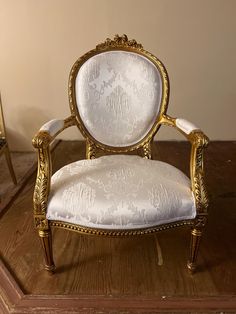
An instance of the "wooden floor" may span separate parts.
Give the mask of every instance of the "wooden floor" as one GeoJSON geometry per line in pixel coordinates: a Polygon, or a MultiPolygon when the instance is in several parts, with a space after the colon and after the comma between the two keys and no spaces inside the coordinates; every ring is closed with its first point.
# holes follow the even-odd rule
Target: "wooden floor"
{"type": "MultiPolygon", "coordinates": [[[[140,310],[142,306],[142,298],[147,298],[151,300],[160,299],[182,298],[187,301],[199,298],[208,300],[212,297],[220,302],[221,298],[229,302],[225,309],[236,314],[236,297],[236,157],[236,142],[213,142],[208,148],[205,160],[206,167],[207,183],[211,198],[211,205],[208,225],[201,244],[199,258],[199,271],[193,276],[189,275],[186,269],[189,245],[189,228],[176,229],[141,238],[119,239],[88,236],[82,236],[76,233],[55,229],[53,233],[53,246],[55,262],[57,269],[56,275],[51,276],[43,270],[43,257],[39,241],[33,226],[32,203],[32,197],[35,175],[31,177],[23,190],[0,221],[0,253],[4,264],[18,284],[24,295],[43,295],[48,296],[57,295],[80,296],[103,296],[111,298],[118,298],[122,297],[140,300],[140,310]]],[[[183,171],[188,174],[189,156],[189,144],[184,142],[161,142],[154,145],[154,159],[165,161],[176,166],[183,171]]],[[[61,142],[53,154],[54,171],[68,163],[85,157],[85,149],[84,144],[80,142],[61,142]]],[[[174,313],[174,308],[169,307],[169,312],[174,313]]],[[[224,305],[217,310],[224,310],[224,305]]],[[[210,310],[206,304],[205,311],[210,310]]],[[[175,307],[180,311],[181,307],[175,307]]]]}
{"type": "Polygon", "coordinates": [[[6,162],[5,156],[0,156],[0,217],[4,210],[9,204],[16,194],[20,191],[21,187],[25,185],[25,183],[29,178],[35,172],[37,165],[37,159],[34,152],[16,152],[11,154],[11,159],[14,166],[14,170],[17,181],[17,185],[14,184],[10,175],[9,169],[6,162]]]}

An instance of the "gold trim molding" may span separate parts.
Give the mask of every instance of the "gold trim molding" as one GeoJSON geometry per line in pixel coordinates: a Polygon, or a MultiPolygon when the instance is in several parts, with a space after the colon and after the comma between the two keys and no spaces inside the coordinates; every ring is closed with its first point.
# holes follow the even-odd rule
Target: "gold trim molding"
{"type": "Polygon", "coordinates": [[[127,230],[129,229],[121,230],[113,230],[99,229],[84,227],[79,225],[57,221],[51,220],[53,221],[49,221],[50,226],[55,227],[72,230],[82,234],[94,235],[98,236],[119,237],[124,237],[135,236],[146,235],[173,228],[188,225],[192,225],[194,224],[193,220],[186,220],[162,225],[149,228],[141,229],[133,229],[127,230]]]}

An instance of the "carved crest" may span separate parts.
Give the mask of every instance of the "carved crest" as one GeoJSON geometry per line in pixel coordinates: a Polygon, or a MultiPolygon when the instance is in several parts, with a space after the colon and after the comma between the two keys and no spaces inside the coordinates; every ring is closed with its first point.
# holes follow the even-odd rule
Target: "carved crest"
{"type": "Polygon", "coordinates": [[[124,34],[121,36],[120,37],[117,33],[114,37],[114,39],[107,38],[106,41],[96,46],[97,49],[104,49],[110,47],[114,48],[119,47],[130,47],[139,49],[143,49],[143,46],[139,43],[135,42],[137,41],[133,39],[131,40],[129,40],[126,34],[124,34]]]}

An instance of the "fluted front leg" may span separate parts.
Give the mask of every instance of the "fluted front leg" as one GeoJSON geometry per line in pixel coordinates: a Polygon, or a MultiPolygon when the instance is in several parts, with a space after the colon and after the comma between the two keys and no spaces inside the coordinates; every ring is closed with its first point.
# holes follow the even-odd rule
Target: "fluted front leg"
{"type": "Polygon", "coordinates": [[[194,228],[193,228],[191,232],[190,250],[190,255],[189,260],[187,264],[187,266],[190,272],[193,273],[195,272],[196,268],[196,262],[199,249],[200,242],[202,234],[202,231],[198,229],[194,228]]]}
{"type": "Polygon", "coordinates": [[[193,273],[195,272],[196,268],[196,262],[198,254],[201,237],[205,226],[207,222],[207,215],[200,215],[196,217],[196,219],[195,224],[191,232],[190,252],[189,260],[187,264],[187,266],[190,272],[193,273]]]}
{"type": "Polygon", "coordinates": [[[51,230],[49,229],[47,230],[39,230],[39,234],[41,241],[42,247],[44,252],[45,262],[45,269],[48,271],[53,274],[55,270],[55,267],[53,259],[52,244],[51,230]]]}
{"type": "Polygon", "coordinates": [[[52,165],[50,148],[50,144],[54,139],[57,135],[65,129],[71,126],[76,124],[76,120],[74,116],[71,116],[64,120],[52,120],[42,126],[39,131],[35,136],[32,141],[33,146],[37,149],[38,153],[38,169],[33,199],[34,214],[34,218],[35,226],[38,231],[44,253],[45,259],[45,269],[50,272],[53,273],[55,269],[53,258],[52,247],[52,240],[50,226],[46,217],[48,199],[50,191],[51,178],[52,174],[52,165]]]}

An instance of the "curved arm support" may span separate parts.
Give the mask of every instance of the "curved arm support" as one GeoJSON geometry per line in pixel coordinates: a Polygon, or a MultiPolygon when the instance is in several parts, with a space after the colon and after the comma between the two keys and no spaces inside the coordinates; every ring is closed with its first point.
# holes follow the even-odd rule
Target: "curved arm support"
{"type": "Polygon", "coordinates": [[[208,138],[206,136],[201,130],[190,133],[189,138],[192,144],[191,154],[190,167],[190,174],[191,178],[192,190],[194,194],[196,202],[197,212],[199,214],[207,214],[207,209],[209,205],[209,201],[204,178],[204,155],[203,157],[204,150],[207,146],[209,142],[208,138]]]}
{"type": "MultiPolygon", "coordinates": [[[[197,214],[202,216],[207,215],[207,209],[209,205],[208,197],[204,181],[204,175],[203,154],[204,148],[208,146],[209,141],[208,137],[199,129],[189,122],[183,119],[178,119],[172,118],[164,114],[160,122],[162,124],[174,127],[178,130],[190,141],[192,146],[191,150],[190,169],[191,187],[195,197],[196,204],[197,214]]],[[[205,217],[202,222],[202,224],[205,224],[205,217]]]]}
{"type": "Polygon", "coordinates": [[[36,148],[44,148],[48,147],[51,142],[55,139],[55,137],[65,129],[71,126],[76,125],[76,120],[75,116],[71,116],[63,120],[59,120],[55,119],[48,122],[42,126],[38,132],[34,137],[32,141],[32,145],[36,148]]]}
{"type": "Polygon", "coordinates": [[[46,214],[48,197],[50,189],[50,185],[52,170],[51,159],[50,144],[57,135],[65,129],[71,126],[76,124],[74,115],[64,120],[52,120],[44,125],[35,136],[32,141],[33,146],[38,149],[38,168],[36,182],[33,199],[34,212],[35,224],[36,228],[43,230],[48,230],[48,222],[46,218],[46,214]]]}

